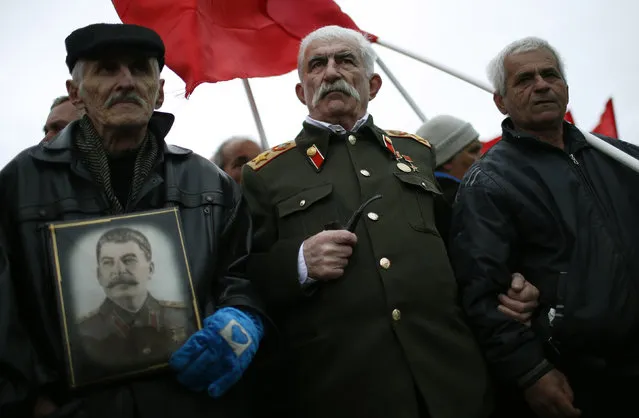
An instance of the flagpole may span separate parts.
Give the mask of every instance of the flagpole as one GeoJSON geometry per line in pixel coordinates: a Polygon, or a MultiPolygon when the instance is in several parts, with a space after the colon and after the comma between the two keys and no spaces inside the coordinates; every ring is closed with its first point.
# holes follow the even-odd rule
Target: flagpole
{"type": "Polygon", "coordinates": [[[421,120],[424,123],[427,119],[424,114],[412,98],[385,64],[378,55],[376,59],[378,65],[384,72],[402,95],[407,102],[410,106],[415,112],[421,120]]]}
{"type": "Polygon", "coordinates": [[[262,123],[252,91],[251,87],[249,83],[248,79],[242,79],[245,90],[251,109],[260,138],[261,146],[263,150],[269,149],[269,146],[262,123]]]}
{"type": "Polygon", "coordinates": [[[451,68],[439,63],[437,63],[431,60],[385,41],[378,38],[374,42],[384,47],[428,65],[468,83],[489,93],[494,93],[494,89],[488,84],[484,82],[465,75],[451,68]]]}

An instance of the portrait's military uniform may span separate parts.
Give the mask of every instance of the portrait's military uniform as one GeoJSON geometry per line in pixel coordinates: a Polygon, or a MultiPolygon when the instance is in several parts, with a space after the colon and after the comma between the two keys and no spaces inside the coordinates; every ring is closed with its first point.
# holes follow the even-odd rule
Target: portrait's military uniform
{"type": "Polygon", "coordinates": [[[121,308],[107,297],[98,309],[80,320],[78,324],[80,347],[86,360],[86,368],[92,365],[98,369],[123,369],[132,368],[136,369],[168,361],[171,353],[180,347],[190,334],[195,331],[189,321],[190,311],[184,303],[178,302],[159,301],[149,294],[142,308],[134,314],[121,308]]]}
{"type": "Polygon", "coordinates": [[[417,418],[424,402],[432,418],[474,418],[487,416],[491,407],[490,384],[480,351],[465,321],[458,301],[456,281],[449,263],[445,246],[435,223],[434,202],[442,194],[433,175],[434,157],[428,141],[414,135],[378,129],[370,117],[359,130],[341,135],[307,123],[296,139],[267,151],[248,163],[243,172],[244,192],[252,213],[255,229],[250,269],[281,331],[288,388],[296,395],[282,398],[294,405],[290,416],[318,417],[417,418]],[[369,204],[355,230],[358,240],[343,277],[302,287],[299,282],[298,257],[302,242],[336,221],[343,225],[362,202],[377,194],[384,196],[369,204]]]}

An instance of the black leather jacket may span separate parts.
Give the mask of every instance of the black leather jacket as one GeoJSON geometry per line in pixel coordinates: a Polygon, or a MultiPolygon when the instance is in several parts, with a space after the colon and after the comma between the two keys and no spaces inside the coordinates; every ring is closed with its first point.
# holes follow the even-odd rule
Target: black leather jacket
{"type": "MultiPolygon", "coordinates": [[[[193,393],[180,386],[171,372],[73,394],[66,389],[64,352],[55,295],[54,279],[50,267],[45,225],[53,221],[94,218],[110,214],[107,200],[72,147],[73,132],[78,126],[74,121],[51,142],[29,148],[12,160],[0,173],[0,210],[4,249],[7,253],[0,264],[0,414],[3,418],[31,416],[35,398],[41,393],[48,395],[56,404],[66,406],[53,416],[94,417],[121,417],[244,416],[243,403],[233,403],[234,393],[239,396],[241,389],[235,388],[221,401],[212,400],[206,393],[193,393]]],[[[251,221],[238,185],[217,167],[204,158],[184,148],[165,144],[164,139],[174,120],[173,115],[156,112],[148,125],[160,142],[161,154],[154,170],[149,176],[133,206],[135,212],[177,205],[180,210],[185,244],[192,278],[203,317],[221,306],[240,306],[260,311],[251,284],[244,275],[244,260],[250,248],[251,221]]]]}

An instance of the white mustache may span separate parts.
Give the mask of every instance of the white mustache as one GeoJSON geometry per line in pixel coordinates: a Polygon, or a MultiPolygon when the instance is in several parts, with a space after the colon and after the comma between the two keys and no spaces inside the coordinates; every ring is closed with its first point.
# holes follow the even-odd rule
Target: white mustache
{"type": "Polygon", "coordinates": [[[314,107],[317,106],[318,102],[330,93],[335,92],[341,92],[354,98],[358,103],[360,100],[360,95],[358,91],[350,84],[343,79],[339,79],[332,83],[322,83],[319,88],[314,94],[312,103],[314,107]]]}

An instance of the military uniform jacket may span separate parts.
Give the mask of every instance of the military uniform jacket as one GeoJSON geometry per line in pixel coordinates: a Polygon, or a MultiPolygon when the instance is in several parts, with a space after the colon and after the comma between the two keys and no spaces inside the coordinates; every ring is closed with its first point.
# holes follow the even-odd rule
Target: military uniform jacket
{"type": "MultiPolygon", "coordinates": [[[[189,323],[189,310],[184,303],[179,302],[159,301],[149,294],[142,307],[135,313],[128,312],[107,298],[100,304],[99,308],[82,318],[78,325],[78,331],[81,348],[89,363],[111,371],[148,367],[167,362],[171,354],[185,342],[188,335],[195,331],[189,323]]],[[[80,368],[79,372],[90,371],[91,367],[80,368]]]]}
{"type": "Polygon", "coordinates": [[[341,136],[306,123],[296,139],[261,154],[243,169],[243,189],[252,214],[255,231],[249,271],[254,277],[280,330],[289,393],[281,395],[293,406],[292,417],[322,417],[417,418],[417,396],[422,396],[433,418],[462,418],[484,417],[489,406],[489,389],[483,360],[458,304],[456,283],[433,214],[434,198],[441,193],[433,176],[434,156],[427,141],[412,135],[378,129],[370,118],[357,132],[341,136]],[[355,231],[359,239],[342,278],[305,289],[300,286],[297,267],[298,252],[303,241],[334,221],[344,223],[363,201],[377,194],[384,196],[369,205],[355,231]]]}
{"type": "MultiPolygon", "coordinates": [[[[45,393],[57,404],[74,411],[55,416],[74,417],[166,418],[190,416],[242,417],[245,404],[232,401],[240,389],[231,390],[224,399],[214,400],[205,393],[194,393],[181,386],[171,371],[117,382],[103,387],[89,387],[79,392],[69,391],[66,384],[64,347],[57,306],[54,280],[46,231],[47,224],[55,221],[91,219],[109,215],[110,210],[105,194],[94,180],[74,148],[72,140],[78,122],[72,122],[53,141],[26,149],[0,171],[0,235],[5,234],[4,242],[0,242],[0,370],[7,371],[0,374],[0,417],[7,418],[31,416],[36,395],[45,393]]],[[[175,119],[170,114],[155,112],[148,125],[159,142],[160,156],[131,207],[131,211],[143,211],[174,206],[179,207],[185,248],[195,291],[203,317],[214,309],[224,306],[236,306],[259,310],[260,305],[245,272],[246,255],[250,249],[250,217],[238,185],[212,163],[186,149],[166,144],[164,139],[175,119]]]]}

